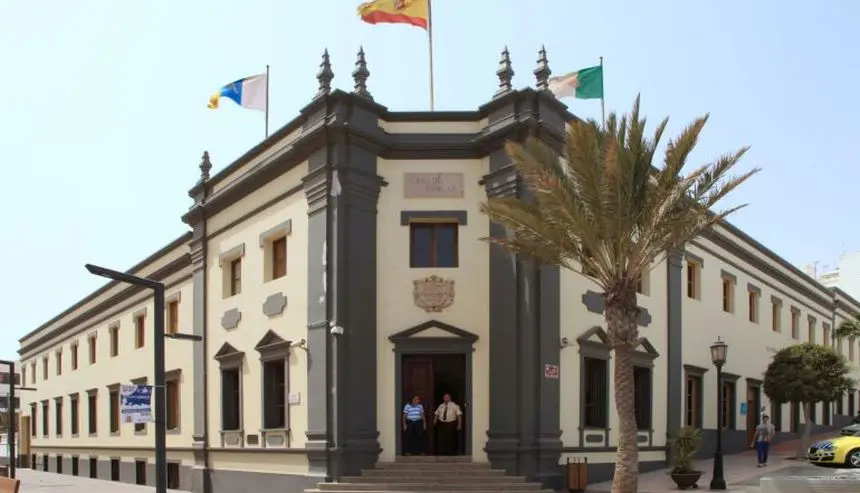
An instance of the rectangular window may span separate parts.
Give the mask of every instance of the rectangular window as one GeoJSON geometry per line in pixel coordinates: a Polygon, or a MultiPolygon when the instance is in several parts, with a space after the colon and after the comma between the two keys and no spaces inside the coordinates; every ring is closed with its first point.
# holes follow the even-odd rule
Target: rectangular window
{"type": "Polygon", "coordinates": [[[71,459],[72,475],[75,476],[79,476],[79,457],[74,455],[71,459]]]}
{"type": "Polygon", "coordinates": [[[90,457],[89,460],[89,477],[93,479],[95,479],[98,477],[97,470],[98,465],[98,461],[97,457],[90,457]]]}
{"type": "Polygon", "coordinates": [[[287,247],[286,236],[273,240],[271,248],[271,254],[272,270],[271,275],[272,279],[277,279],[286,276],[287,270],[287,247]]]}
{"type": "Polygon", "coordinates": [[[145,314],[140,314],[134,317],[135,335],[135,347],[136,349],[144,347],[145,343],[146,327],[146,318],[145,314]]]}
{"type": "Polygon", "coordinates": [[[49,434],[49,406],[48,401],[42,401],[42,436],[47,438],[49,434]]]}
{"type": "Polygon", "coordinates": [[[594,358],[584,357],[584,377],[585,381],[584,398],[584,427],[605,429],[608,425],[608,365],[607,360],[594,358]]]}
{"type": "Polygon", "coordinates": [[[173,300],[167,303],[167,334],[177,334],[179,331],[179,300],[173,300]]]}
{"type": "Polygon", "coordinates": [[[799,340],[800,313],[797,309],[792,307],[791,312],[791,324],[792,338],[798,340],[799,340]]]}
{"type": "Polygon", "coordinates": [[[116,482],[120,481],[120,459],[112,458],[110,461],[110,477],[111,481],[115,481],[116,482]]]}
{"type": "Polygon", "coordinates": [[[759,293],[751,290],[748,293],[748,320],[753,323],[759,323],[759,293]]]}
{"type": "Polygon", "coordinates": [[[280,360],[267,361],[263,363],[263,378],[264,394],[263,398],[264,414],[264,429],[286,429],[286,360],[278,359],[280,360]]]}
{"type": "Polygon", "coordinates": [[[57,474],[62,474],[63,470],[63,468],[62,455],[58,454],[55,458],[55,469],[57,474]]]}
{"type": "Polygon", "coordinates": [[[230,262],[229,292],[229,296],[233,296],[241,293],[242,281],[242,263],[241,258],[236,258],[230,262]]]}
{"type": "Polygon", "coordinates": [[[180,419],[180,404],[179,383],[179,379],[171,379],[166,382],[165,388],[166,400],[167,416],[166,427],[168,431],[179,429],[180,419]]]}
{"type": "Polygon", "coordinates": [[[55,432],[57,437],[61,437],[63,432],[63,403],[61,398],[55,399],[55,432]]]}
{"type": "Polygon", "coordinates": [[[97,392],[91,392],[88,395],[87,403],[88,401],[88,434],[93,435],[97,434],[97,392]]]}
{"type": "Polygon", "coordinates": [[[109,392],[109,430],[111,434],[118,434],[120,430],[120,410],[119,389],[111,389],[109,392]]]}
{"type": "Polygon", "coordinates": [[[828,324],[823,324],[823,340],[822,342],[824,346],[829,347],[832,345],[830,328],[828,324]]]}
{"type": "Polygon", "coordinates": [[[31,436],[36,438],[38,431],[37,433],[38,414],[37,416],[38,409],[36,403],[31,403],[30,406],[31,419],[30,428],[31,436]]]}
{"type": "Polygon", "coordinates": [[[720,415],[720,420],[721,424],[724,429],[736,429],[735,401],[736,397],[735,382],[723,381],[721,386],[722,398],[722,405],[720,415]]]}
{"type": "Polygon", "coordinates": [[[78,343],[73,343],[70,348],[71,356],[71,364],[72,370],[74,370],[78,369],[78,343]]]}
{"type": "Polygon", "coordinates": [[[114,357],[118,356],[119,352],[119,324],[111,326],[109,329],[110,343],[110,356],[114,357]]]}
{"type": "Polygon", "coordinates": [[[146,472],[147,460],[135,460],[135,483],[138,485],[146,485],[146,472]]]}
{"type": "Polygon", "coordinates": [[[458,223],[440,222],[438,223],[410,223],[410,268],[453,268],[458,267],[458,223]]]}
{"type": "Polygon", "coordinates": [[[634,402],[636,419],[637,425],[639,430],[650,430],[652,425],[652,373],[650,368],[636,366],[634,369],[634,402]]]}
{"type": "Polygon", "coordinates": [[[222,384],[222,429],[226,431],[236,431],[241,429],[241,373],[239,368],[231,368],[221,370],[222,384]]]}
{"type": "Polygon", "coordinates": [[[92,336],[88,338],[89,361],[89,365],[95,365],[97,358],[97,336],[92,336]]]}
{"type": "Polygon", "coordinates": [[[22,365],[21,376],[21,382],[25,385],[27,381],[26,376],[27,376],[26,369],[26,365],[22,365]]]}
{"type": "Polygon", "coordinates": [[[685,409],[686,413],[685,421],[685,425],[689,427],[701,428],[702,424],[702,392],[703,382],[701,376],[691,375],[687,375],[686,380],[686,390],[685,395],[686,405],[685,409]]]}
{"type": "Polygon", "coordinates": [[[180,486],[179,475],[179,464],[172,462],[167,464],[167,489],[173,489],[178,490],[180,486]]]}
{"type": "Polygon", "coordinates": [[[79,399],[77,394],[70,396],[70,420],[71,434],[76,437],[79,433],[79,399]]]}
{"type": "Polygon", "coordinates": [[[723,311],[729,313],[734,313],[734,283],[731,279],[723,278],[722,281],[722,303],[723,311]]]}
{"type": "Polygon", "coordinates": [[[816,336],[815,332],[816,328],[816,320],[812,317],[808,317],[808,341],[811,343],[816,343],[816,336]]]}
{"type": "Polygon", "coordinates": [[[774,301],[772,304],[772,331],[777,332],[781,332],[781,304],[774,301]]]}
{"type": "Polygon", "coordinates": [[[48,378],[48,357],[46,356],[42,358],[43,374],[43,380],[47,380],[48,378]]]}
{"type": "Polygon", "coordinates": [[[60,350],[55,353],[56,374],[59,375],[57,376],[62,375],[63,361],[62,355],[62,351],[60,350]]]}
{"type": "Polygon", "coordinates": [[[36,372],[37,374],[36,368],[36,364],[37,363],[33,362],[30,367],[31,373],[31,384],[35,384],[36,382],[36,372]]]}
{"type": "Polygon", "coordinates": [[[700,299],[700,266],[698,263],[691,261],[687,261],[687,298],[700,299]]]}

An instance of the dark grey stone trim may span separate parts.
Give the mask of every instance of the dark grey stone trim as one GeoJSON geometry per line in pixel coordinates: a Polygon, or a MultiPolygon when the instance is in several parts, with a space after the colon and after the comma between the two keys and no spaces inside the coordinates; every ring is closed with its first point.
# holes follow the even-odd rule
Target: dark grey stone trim
{"type": "Polygon", "coordinates": [[[282,292],[277,292],[267,297],[262,306],[262,310],[265,315],[272,317],[282,314],[287,305],[287,298],[282,292]]]}
{"type": "MultiPolygon", "coordinates": [[[[682,250],[674,250],[666,256],[667,282],[666,286],[667,312],[667,325],[666,329],[667,341],[666,358],[667,370],[666,391],[667,401],[666,430],[667,444],[669,438],[676,436],[684,421],[683,414],[685,383],[683,369],[683,320],[682,313],[686,287],[683,271],[683,261],[686,255],[688,260],[697,262],[701,269],[704,260],[682,250]]],[[[671,456],[667,452],[667,461],[671,461],[671,456]]]]}
{"type": "Polygon", "coordinates": [[[724,372],[726,371],[722,372],[722,380],[728,382],[732,382],[732,383],[736,382],[741,378],[740,375],[735,374],[726,372],[724,372]]]}
{"type": "Polygon", "coordinates": [[[694,365],[684,364],[683,367],[685,372],[691,375],[699,377],[703,377],[709,370],[708,368],[699,367],[694,365]]]}
{"type": "MultiPolygon", "coordinates": [[[[208,328],[208,244],[206,219],[202,216],[200,221],[191,224],[192,234],[189,242],[192,276],[192,333],[201,338],[201,342],[194,343],[192,357],[192,370],[191,374],[193,407],[192,444],[194,463],[184,479],[180,472],[180,487],[186,487],[196,493],[212,493],[212,487],[210,478],[209,449],[211,445],[209,433],[208,365],[209,359],[208,328]]],[[[204,189],[202,195],[198,196],[196,202],[201,203],[206,199],[204,189]]]]}
{"type": "MultiPolygon", "coordinates": [[[[462,329],[433,320],[429,320],[417,326],[405,330],[388,337],[394,346],[393,350],[395,354],[395,391],[399,398],[395,399],[395,416],[400,416],[402,411],[401,404],[405,400],[405,396],[401,396],[403,365],[404,356],[414,355],[457,354],[465,356],[465,394],[462,399],[462,404],[467,405],[472,399],[472,354],[474,350],[474,343],[478,340],[478,336],[462,329]],[[413,336],[428,329],[435,327],[449,333],[451,337],[438,337],[426,338],[413,336]]],[[[390,424],[394,429],[396,440],[395,454],[399,456],[402,451],[402,435],[399,419],[390,424]]],[[[465,415],[465,429],[472,433],[472,413],[468,412],[465,415]]],[[[465,455],[472,455],[472,441],[468,437],[465,444],[465,455]]]]}
{"type": "Polygon", "coordinates": [[[280,238],[282,236],[287,236],[291,234],[292,229],[291,218],[285,221],[268,229],[259,235],[259,246],[261,247],[265,246],[266,242],[280,238]]]}
{"type": "MultiPolygon", "coordinates": [[[[602,314],[605,306],[605,302],[602,293],[589,290],[582,295],[582,302],[591,313],[602,314]]],[[[637,321],[638,325],[645,327],[649,326],[652,320],[652,318],[647,308],[640,306],[637,321]]]]}
{"type": "Polygon", "coordinates": [[[219,254],[219,265],[222,266],[226,263],[241,257],[245,256],[245,245],[246,244],[242,243],[225,251],[219,254]]]}
{"type": "Polygon", "coordinates": [[[763,380],[749,377],[744,378],[749,386],[754,386],[759,387],[763,385],[763,380]]]}
{"type": "Polygon", "coordinates": [[[430,219],[439,220],[452,220],[463,226],[467,225],[467,211],[463,210],[402,210],[400,214],[400,222],[402,226],[407,226],[413,221],[430,219]]]}
{"type": "Polygon", "coordinates": [[[697,264],[702,268],[704,267],[704,260],[703,258],[688,251],[683,251],[684,260],[693,262],[697,264]]]}
{"type": "Polygon", "coordinates": [[[728,280],[735,284],[737,283],[737,277],[733,274],[725,270],[721,270],[720,275],[722,279],[728,280]]]}
{"type": "Polygon", "coordinates": [[[241,320],[242,316],[241,311],[237,308],[233,308],[224,312],[221,319],[221,325],[224,329],[229,330],[235,329],[239,324],[241,320]]]}
{"type": "MultiPolygon", "coordinates": [[[[285,340],[270,329],[255,346],[255,350],[259,353],[261,364],[269,362],[278,362],[283,365],[283,369],[286,376],[285,400],[287,400],[290,392],[289,383],[290,379],[289,358],[291,341],[285,340]]],[[[263,397],[260,413],[262,426],[260,431],[263,447],[275,446],[282,447],[286,445],[290,428],[290,406],[288,401],[284,401],[285,423],[284,428],[269,428],[265,425],[266,420],[267,394],[265,386],[265,377],[261,371],[260,380],[260,390],[263,397]]]]}
{"type": "Polygon", "coordinates": [[[747,291],[750,292],[754,293],[760,296],[761,294],[761,288],[751,283],[747,283],[747,291]]]}
{"type": "Polygon", "coordinates": [[[784,301],[780,298],[776,296],[772,295],[771,298],[771,303],[774,304],[782,306],[783,302],[784,301]]]}

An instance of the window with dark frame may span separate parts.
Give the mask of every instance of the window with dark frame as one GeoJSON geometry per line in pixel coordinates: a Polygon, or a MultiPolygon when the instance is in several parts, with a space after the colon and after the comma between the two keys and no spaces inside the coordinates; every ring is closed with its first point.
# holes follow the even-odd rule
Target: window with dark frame
{"type": "Polygon", "coordinates": [[[734,283],[731,279],[722,278],[722,294],[723,300],[722,304],[724,312],[731,313],[734,311],[733,301],[734,289],[734,283]]]}
{"type": "Polygon", "coordinates": [[[114,325],[109,328],[110,344],[110,356],[114,357],[118,356],[119,352],[119,325],[114,325]]]}
{"type": "Polygon", "coordinates": [[[165,388],[167,414],[166,427],[168,431],[179,429],[180,419],[180,407],[179,384],[179,380],[174,378],[166,381],[165,388]]]}
{"type": "Polygon", "coordinates": [[[72,370],[78,370],[78,343],[73,343],[70,348],[71,358],[71,366],[72,370]]]}
{"type": "Polygon", "coordinates": [[[652,370],[646,367],[634,366],[634,403],[635,413],[638,430],[650,430],[652,425],[652,370]]]}
{"type": "Polygon", "coordinates": [[[781,307],[780,303],[772,302],[772,331],[777,332],[781,332],[781,307]]]}
{"type": "Polygon", "coordinates": [[[48,378],[48,358],[49,357],[45,356],[42,361],[43,365],[43,380],[47,380],[48,378]]]}
{"type": "Polygon", "coordinates": [[[36,438],[38,431],[37,433],[38,413],[38,408],[36,403],[31,403],[30,405],[31,421],[30,426],[31,430],[31,436],[36,438]]]}
{"type": "Polygon", "coordinates": [[[597,428],[604,429],[608,427],[608,411],[607,407],[608,399],[608,367],[607,360],[603,359],[584,357],[583,360],[585,385],[584,392],[584,427],[589,428],[597,428]]]}
{"type": "Polygon", "coordinates": [[[31,371],[31,384],[35,384],[36,382],[36,375],[37,373],[36,368],[36,364],[37,363],[33,362],[30,367],[31,371]]]}
{"type": "Polygon", "coordinates": [[[455,268],[459,266],[458,251],[458,234],[459,224],[454,222],[416,222],[410,224],[410,268],[455,268]]]}
{"type": "Polygon", "coordinates": [[[97,336],[93,336],[88,339],[89,357],[89,364],[92,365],[96,363],[97,357],[97,336]]]}
{"type": "Polygon", "coordinates": [[[97,434],[97,393],[92,392],[87,395],[88,413],[88,434],[93,435],[97,434]]]}
{"type": "Polygon", "coordinates": [[[47,438],[49,434],[49,405],[47,401],[42,401],[42,436],[47,438]]]}
{"type": "Polygon", "coordinates": [[[141,348],[145,346],[146,334],[146,318],[145,314],[139,314],[134,318],[135,334],[135,348],[137,349],[141,348]]]}
{"type": "Polygon", "coordinates": [[[179,489],[180,485],[179,464],[174,462],[169,462],[167,465],[167,489],[179,489]]]}
{"type": "Polygon", "coordinates": [[[177,334],[179,331],[179,300],[172,300],[167,303],[167,334],[177,334]]]}
{"type": "Polygon", "coordinates": [[[229,431],[237,431],[241,429],[241,408],[240,377],[241,373],[239,368],[221,369],[222,387],[222,430],[229,431]]]}
{"type": "Polygon", "coordinates": [[[135,460],[135,484],[140,485],[146,485],[146,471],[147,461],[138,459],[139,460],[135,460]]]}
{"type": "Polygon", "coordinates": [[[55,433],[57,437],[62,436],[63,430],[63,403],[61,398],[57,398],[59,399],[55,399],[55,433]]]}
{"type": "Polygon", "coordinates": [[[79,434],[79,399],[77,394],[70,396],[70,423],[71,433],[74,437],[79,434]]]}
{"type": "Polygon", "coordinates": [[[271,277],[273,279],[277,279],[286,276],[287,272],[287,246],[286,235],[277,239],[272,242],[271,251],[272,270],[271,277]]]}
{"type": "Polygon", "coordinates": [[[119,390],[114,388],[109,391],[109,432],[112,434],[117,434],[120,430],[120,411],[119,390]]]}
{"type": "Polygon", "coordinates": [[[685,425],[689,427],[702,428],[702,390],[703,384],[702,377],[697,375],[687,375],[686,379],[685,400],[686,404],[685,409],[685,425]]]}
{"type": "Polygon", "coordinates": [[[57,351],[55,354],[56,370],[56,374],[59,375],[57,376],[62,375],[63,361],[62,355],[62,351],[57,351]]]}
{"type": "Polygon", "coordinates": [[[687,261],[687,298],[699,299],[699,290],[698,286],[699,270],[699,265],[695,262],[691,261],[687,261]]]}
{"type": "Polygon", "coordinates": [[[230,261],[229,293],[230,297],[241,293],[242,283],[242,260],[241,257],[230,261]]]}
{"type": "Polygon", "coordinates": [[[725,429],[736,429],[736,416],[734,411],[735,407],[736,391],[735,383],[730,381],[724,381],[721,383],[722,401],[722,405],[720,415],[720,420],[721,426],[725,429]]]}
{"type": "Polygon", "coordinates": [[[799,312],[792,308],[791,313],[791,326],[792,338],[799,339],[799,332],[800,316],[799,312]]]}
{"type": "Polygon", "coordinates": [[[758,302],[759,296],[757,292],[750,290],[748,293],[748,320],[753,323],[759,323],[758,302]]]}
{"type": "Polygon", "coordinates": [[[263,377],[264,393],[263,397],[264,415],[263,429],[286,429],[286,360],[282,359],[263,362],[263,377]]]}
{"type": "Polygon", "coordinates": [[[97,470],[98,465],[98,461],[97,457],[90,457],[89,460],[89,477],[93,479],[95,479],[98,477],[97,470]]]}

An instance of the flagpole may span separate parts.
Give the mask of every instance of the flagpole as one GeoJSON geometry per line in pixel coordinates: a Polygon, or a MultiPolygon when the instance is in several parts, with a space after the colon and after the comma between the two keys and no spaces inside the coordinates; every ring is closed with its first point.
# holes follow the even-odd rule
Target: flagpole
{"type": "Polygon", "coordinates": [[[266,68],[266,83],[265,94],[266,98],[265,113],[265,138],[268,138],[269,132],[269,83],[270,67],[267,63],[266,68]]]}
{"type": "Polygon", "coordinates": [[[434,67],[432,25],[433,27],[431,0],[427,0],[428,16],[428,26],[427,30],[428,34],[429,54],[429,77],[430,99],[430,110],[434,112],[434,67]]]}
{"type": "Polygon", "coordinates": [[[606,127],[605,112],[605,80],[603,74],[603,56],[600,56],[601,78],[601,110],[603,126],[606,127]]]}

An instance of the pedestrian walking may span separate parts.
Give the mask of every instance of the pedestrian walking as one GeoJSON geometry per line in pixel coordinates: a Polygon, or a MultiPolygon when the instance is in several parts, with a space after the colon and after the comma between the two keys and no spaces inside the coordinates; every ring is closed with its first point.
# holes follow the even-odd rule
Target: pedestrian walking
{"type": "Polygon", "coordinates": [[[774,425],[770,423],[769,416],[764,415],[762,419],[762,423],[757,426],[755,432],[755,441],[754,445],[757,453],[758,467],[762,467],[767,466],[770,443],[775,433],[774,425]]]}

